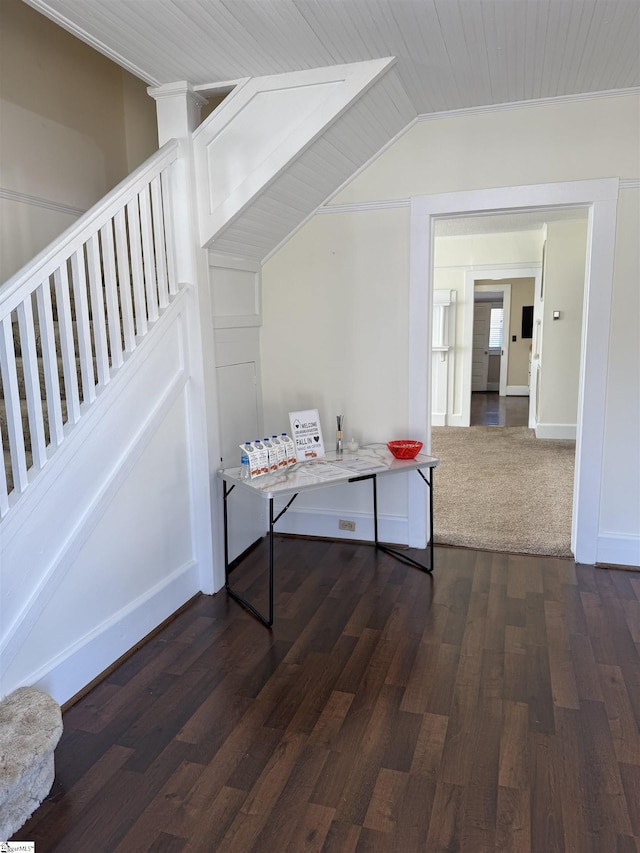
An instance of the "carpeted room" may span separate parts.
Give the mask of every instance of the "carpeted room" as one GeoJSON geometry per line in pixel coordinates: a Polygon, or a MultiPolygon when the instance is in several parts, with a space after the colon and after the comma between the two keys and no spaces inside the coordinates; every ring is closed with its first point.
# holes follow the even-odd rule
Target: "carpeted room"
{"type": "Polygon", "coordinates": [[[533,430],[523,427],[472,426],[468,428],[434,427],[432,431],[432,451],[441,461],[436,474],[434,493],[435,543],[487,550],[565,557],[570,557],[575,440],[537,440],[533,430]]]}

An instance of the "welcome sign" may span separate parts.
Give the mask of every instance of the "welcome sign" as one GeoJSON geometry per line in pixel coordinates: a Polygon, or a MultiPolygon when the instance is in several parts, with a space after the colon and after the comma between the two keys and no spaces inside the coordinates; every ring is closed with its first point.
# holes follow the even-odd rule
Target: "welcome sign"
{"type": "Polygon", "coordinates": [[[318,410],[306,410],[297,412],[290,412],[289,416],[292,437],[295,447],[297,462],[306,461],[326,456],[323,442],[318,410]]]}

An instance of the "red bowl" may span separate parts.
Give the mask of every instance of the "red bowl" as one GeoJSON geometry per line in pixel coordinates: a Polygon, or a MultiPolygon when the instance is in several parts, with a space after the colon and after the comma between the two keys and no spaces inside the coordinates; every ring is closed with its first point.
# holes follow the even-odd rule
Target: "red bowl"
{"type": "Polygon", "coordinates": [[[423,443],[419,441],[409,440],[395,440],[387,443],[387,447],[394,456],[399,459],[414,459],[420,451],[423,445],[423,443]]]}

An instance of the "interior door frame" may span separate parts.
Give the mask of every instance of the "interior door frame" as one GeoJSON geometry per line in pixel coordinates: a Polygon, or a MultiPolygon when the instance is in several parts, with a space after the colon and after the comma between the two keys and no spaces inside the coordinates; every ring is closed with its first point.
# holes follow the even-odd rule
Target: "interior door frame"
{"type": "MultiPolygon", "coordinates": [[[[465,272],[465,329],[467,325],[469,311],[473,336],[473,324],[475,320],[475,293],[480,292],[501,292],[504,316],[507,320],[503,324],[503,342],[500,369],[500,381],[499,396],[506,396],[509,353],[510,315],[511,303],[511,281],[506,281],[517,276],[507,276],[489,269],[488,276],[484,270],[480,272],[475,269],[465,272]],[[495,285],[477,285],[476,281],[486,279],[496,279],[495,285]]],[[[463,356],[463,366],[462,391],[463,395],[462,410],[463,425],[470,425],[471,375],[471,364],[466,347],[463,356]],[[467,377],[469,386],[468,393],[466,393],[467,377]]]]}
{"type": "MultiPolygon", "coordinates": [[[[616,221],[619,179],[605,179],[496,188],[415,197],[411,200],[408,389],[408,422],[410,434],[421,437],[428,449],[431,445],[431,323],[434,272],[433,255],[435,220],[441,218],[454,218],[485,213],[516,213],[542,209],[588,207],[588,227],[578,405],[571,547],[577,561],[589,564],[596,563],[602,481],[606,394],[616,221]]],[[[409,480],[409,544],[415,547],[425,547],[429,533],[427,526],[426,498],[417,484],[409,480]]]]}

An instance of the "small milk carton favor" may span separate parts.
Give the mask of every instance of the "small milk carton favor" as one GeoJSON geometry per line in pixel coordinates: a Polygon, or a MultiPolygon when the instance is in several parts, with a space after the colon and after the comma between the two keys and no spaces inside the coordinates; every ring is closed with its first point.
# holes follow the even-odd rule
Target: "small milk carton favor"
{"type": "Polygon", "coordinates": [[[287,466],[287,455],[284,443],[276,435],[272,435],[271,442],[275,449],[278,469],[283,468],[287,466]]]}
{"type": "Polygon", "coordinates": [[[287,461],[287,465],[291,465],[296,464],[297,460],[295,446],[293,441],[286,433],[282,433],[280,437],[280,441],[284,443],[286,451],[287,461]]]}
{"type": "Polygon", "coordinates": [[[278,468],[277,451],[271,440],[266,437],[263,439],[263,443],[267,450],[268,456],[268,468],[270,473],[277,471],[278,468]]]}
{"type": "Polygon", "coordinates": [[[250,457],[251,478],[265,474],[269,472],[268,454],[268,450],[260,440],[257,439],[253,442],[254,452],[250,457]]]}

